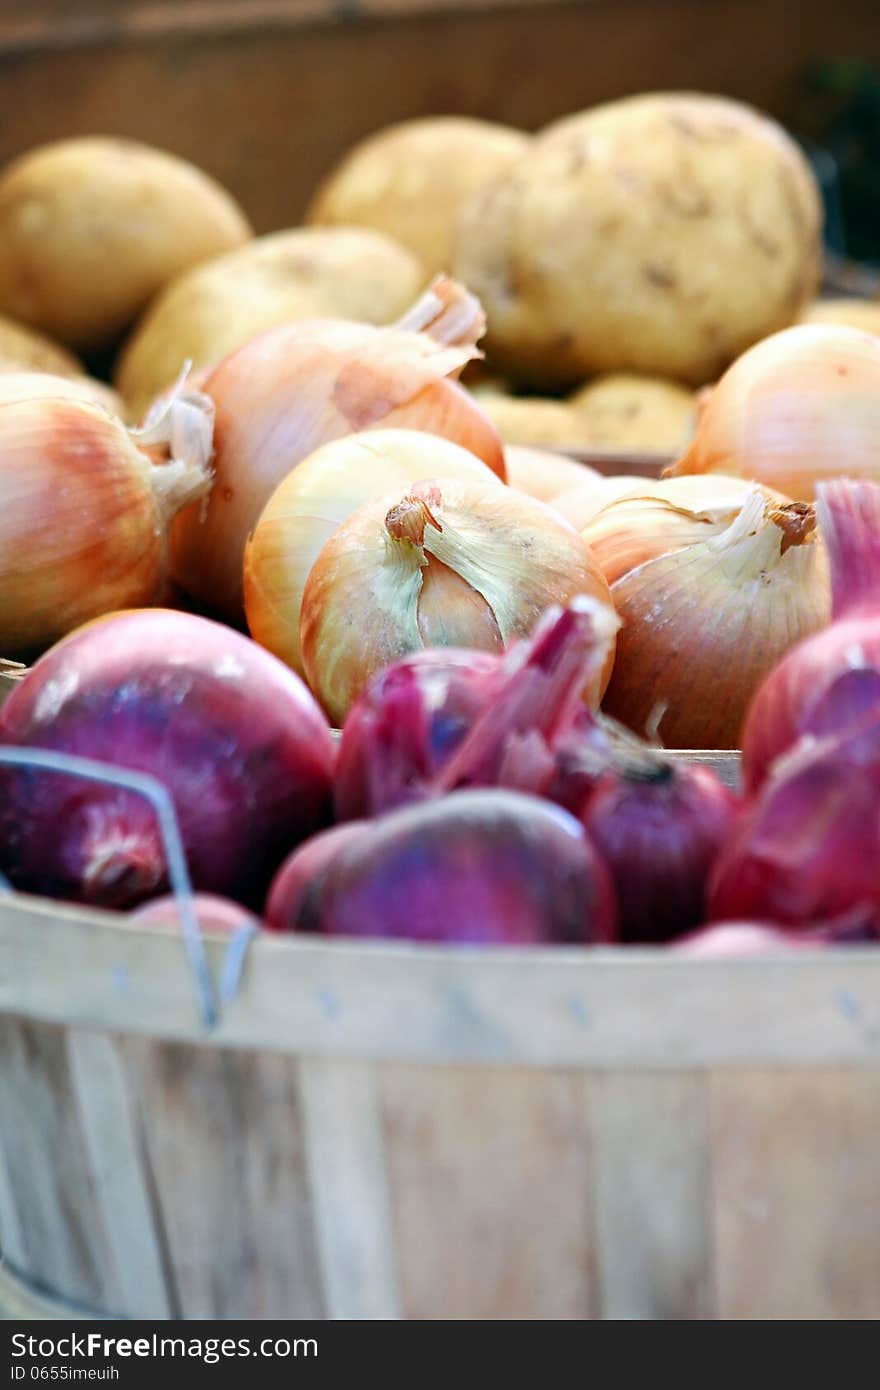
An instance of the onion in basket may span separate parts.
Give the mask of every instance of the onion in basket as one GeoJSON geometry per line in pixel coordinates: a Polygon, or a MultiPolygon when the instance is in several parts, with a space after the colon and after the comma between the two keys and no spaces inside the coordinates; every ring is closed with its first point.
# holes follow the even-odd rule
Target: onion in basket
{"type": "Polygon", "coordinates": [[[612,609],[607,587],[584,542],[546,506],[510,488],[437,479],[365,504],[327,542],[310,572],[303,597],[300,637],[303,659],[310,686],[334,720],[340,721],[373,674],[408,652],[431,646],[471,647],[495,652],[530,632],[550,604],[564,604],[576,594],[587,594],[612,609]]]}
{"type": "MultiPolygon", "coordinates": [[[[739,515],[754,486],[746,480],[719,474],[676,478],[650,483],[643,491],[612,500],[580,530],[609,584],[649,561],[721,535],[739,515]]],[[[789,500],[768,489],[760,489],[767,501],[784,504],[789,500]]]]}
{"type": "Polygon", "coordinates": [[[648,754],[609,770],[589,797],[580,815],[586,830],[610,869],[618,900],[620,937],[625,941],[663,941],[695,927],[704,917],[707,878],[717,856],[733,831],[739,811],[739,801],[710,768],[679,764],[648,754]]]}
{"type": "Polygon", "coordinates": [[[607,712],[640,734],[656,727],[665,746],[675,748],[736,748],[749,701],[766,674],[795,642],[829,621],[830,601],[826,552],[816,532],[814,507],[805,503],[777,504],[756,487],[746,498],[736,517],[720,534],[642,563],[615,581],[611,592],[622,621],[614,670],[604,703],[607,712]]]}
{"type": "Polygon", "coordinates": [[[601,942],[614,940],[616,907],[608,872],[577,821],[566,812],[538,799],[511,791],[458,791],[439,800],[389,813],[375,821],[332,856],[311,893],[294,897],[292,916],[279,920],[279,905],[271,913],[273,925],[337,935],[492,945],[601,942]]]}
{"type": "Polygon", "coordinates": [[[567,456],[550,450],[516,445],[506,445],[504,450],[508,484],[542,501],[548,502],[565,490],[586,484],[599,485],[604,481],[603,476],[594,469],[567,456]]]}
{"type": "Polygon", "coordinates": [[[819,484],[818,516],[830,563],[833,623],[798,645],[767,676],[752,702],[743,733],[743,772],[746,789],[752,793],[760,787],[776,760],[803,735],[820,736],[842,732],[872,712],[880,710],[880,485],[840,479],[819,484]]]}
{"type": "MultiPolygon", "coordinates": [[[[0,706],[0,745],[61,751],[154,775],[172,796],[195,889],[259,903],[269,877],[291,847],[327,822],[335,747],[328,724],[298,677],[244,636],[201,618],[164,609],[115,614],[79,629],[40,660],[0,706]]],[[[21,889],[106,906],[127,907],[168,890],[164,854],[152,808],[134,793],[41,771],[11,770],[0,775],[0,868],[21,889]]]]}
{"type": "Polygon", "coordinates": [[[821,739],[805,738],[776,763],[741,824],[716,862],[710,885],[708,915],[712,920],[753,919],[801,927],[852,912],[880,916],[880,707],[844,732],[821,739]]]}
{"type": "Polygon", "coordinates": [[[607,606],[579,594],[563,609],[550,608],[529,638],[517,644],[504,656],[471,650],[431,649],[414,653],[378,674],[352,708],[343,727],[334,790],[336,813],[343,818],[366,816],[461,787],[505,786],[557,799],[582,783],[587,760],[594,777],[606,769],[608,749],[606,737],[583,703],[585,690],[596,695],[613,648],[618,621],[607,606]],[[570,761],[575,747],[581,761],[576,775],[570,761]]]}
{"type": "Polygon", "coordinates": [[[95,401],[81,382],[40,373],[0,375],[0,650],[11,652],[43,646],[87,620],[115,609],[149,604],[161,598],[166,576],[166,531],[179,509],[204,493],[210,484],[211,404],[198,395],[174,397],[148,435],[128,432],[120,419],[95,401]],[[176,457],[159,465],[144,449],[167,440],[176,457]]]}
{"type": "Polygon", "coordinates": [[[721,472],[756,480],[795,499],[813,500],[818,481],[843,476],[880,482],[880,338],[853,328],[817,324],[793,327],[761,341],[735,361],[712,392],[699,418],[695,437],[682,458],[668,470],[669,475],[721,472]]]}
{"type": "Polygon", "coordinates": [[[393,489],[405,489],[427,476],[494,483],[496,474],[476,456],[448,440],[416,430],[374,430],[332,441],[305,459],[283,479],[265,506],[245,551],[244,574],[245,607],[249,629],[256,640],[303,675],[299,632],[302,598],[308,575],[324,544],[360,505],[393,489]]]}
{"type": "Polygon", "coordinates": [[[485,323],[477,301],[451,282],[443,282],[427,293],[398,325],[384,328],[327,320],[291,323],[272,329],[231,355],[210,374],[203,388],[216,406],[214,482],[207,504],[188,509],[174,526],[171,538],[172,576],[186,593],[237,621],[243,606],[242,565],[247,538],[278,483],[319,445],[355,432],[388,427],[415,429],[447,438],[474,453],[504,478],[502,443],[476,402],[453,378],[477,354],[474,345],[485,323]]]}

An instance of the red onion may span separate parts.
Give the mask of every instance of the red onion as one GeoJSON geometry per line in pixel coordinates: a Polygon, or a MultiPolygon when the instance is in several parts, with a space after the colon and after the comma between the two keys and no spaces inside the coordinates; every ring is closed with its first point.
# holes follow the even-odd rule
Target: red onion
{"type": "Polygon", "coordinates": [[[346,820],[370,815],[424,798],[430,791],[430,784],[487,702],[491,701],[506,676],[503,659],[488,652],[442,648],[414,652],[377,675],[354,705],[344,723],[337,764],[334,793],[337,816],[346,820]]]}
{"type": "Polygon", "coordinates": [[[832,625],[794,646],[759,687],[751,705],[742,736],[744,786],[749,794],[758,790],[776,758],[794,745],[802,734],[843,731],[869,709],[880,709],[880,485],[840,479],[818,484],[818,517],[829,558],[832,592],[832,625]]]}
{"type": "Polygon", "coordinates": [[[604,777],[586,803],[580,818],[610,869],[618,898],[621,940],[628,941],[662,941],[696,926],[704,917],[706,882],[711,866],[731,832],[739,812],[739,800],[709,768],[691,765],[675,765],[658,757],[644,757],[640,765],[604,777]]]}
{"type": "Polygon", "coordinates": [[[362,836],[368,827],[361,821],[351,821],[322,831],[310,838],[287,858],[273,880],[265,909],[266,925],[273,930],[287,930],[293,922],[301,932],[313,929],[318,890],[326,871],[341,849],[362,836]]]}
{"type": "MultiPolygon", "coordinates": [[[[261,902],[266,882],[288,849],[327,822],[335,748],[327,721],[299,678],[249,639],[202,618],[162,609],[115,614],[78,630],[43,657],[0,707],[0,744],[58,750],[154,775],[173,798],[194,888],[251,902],[261,902]]],[[[152,808],[136,794],[44,771],[10,770],[3,774],[0,819],[0,865],[17,887],[66,899],[126,908],[168,889],[164,855],[152,808]]]]}
{"type": "Polygon", "coordinates": [[[785,952],[810,944],[796,934],[783,931],[771,925],[736,922],[702,928],[671,943],[671,949],[678,954],[703,958],[721,958],[785,952]]]}
{"type": "Polygon", "coordinates": [[[336,782],[336,809],[341,817],[368,815],[457,788],[494,784],[542,795],[563,784],[554,751],[574,737],[580,750],[597,737],[597,722],[583,704],[583,696],[607,661],[617,622],[601,604],[581,595],[564,608],[551,608],[528,640],[514,646],[505,656],[466,651],[424,652],[406,658],[380,674],[354,706],[344,725],[336,782]]]}
{"type": "MultiPolygon", "coordinates": [[[[614,895],[607,869],[578,822],[564,811],[539,799],[508,791],[458,791],[446,797],[394,811],[369,824],[366,831],[332,857],[309,898],[309,923],[327,934],[363,937],[409,938],[420,941],[516,945],[559,942],[580,943],[611,941],[615,933],[614,895]]],[[[281,869],[281,875],[295,873],[296,856],[281,869]]],[[[296,916],[283,923],[291,929],[302,925],[296,916]]]]}
{"type": "Polygon", "coordinates": [[[717,861],[710,880],[709,919],[761,919],[794,926],[822,922],[856,910],[874,917],[880,908],[880,710],[850,731],[821,740],[803,739],[789,755],[778,760],[756,799],[717,861]]]}
{"type": "MultiPolygon", "coordinates": [[[[230,935],[243,928],[259,930],[263,925],[259,919],[239,904],[214,894],[200,893],[192,896],[192,904],[199,926],[204,932],[230,935]]],[[[154,927],[179,932],[181,928],[180,904],[172,893],[149,901],[130,914],[130,925],[154,927]]]]}

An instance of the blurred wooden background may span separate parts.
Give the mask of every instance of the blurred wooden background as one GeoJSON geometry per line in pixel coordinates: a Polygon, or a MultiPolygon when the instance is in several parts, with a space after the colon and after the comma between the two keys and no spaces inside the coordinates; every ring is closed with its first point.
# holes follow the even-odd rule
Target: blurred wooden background
{"type": "Polygon", "coordinates": [[[141,138],[195,160],[232,188],[260,230],[296,223],[317,180],[349,145],[368,132],[399,118],[447,111],[481,115],[533,129],[568,111],[639,90],[674,86],[712,90],[751,101],[784,119],[794,119],[801,76],[811,63],[830,56],[869,56],[880,48],[877,0],[622,0],[358,0],[14,0],[0,0],[0,161],[37,143],[75,133],[109,133],[141,138]]]}

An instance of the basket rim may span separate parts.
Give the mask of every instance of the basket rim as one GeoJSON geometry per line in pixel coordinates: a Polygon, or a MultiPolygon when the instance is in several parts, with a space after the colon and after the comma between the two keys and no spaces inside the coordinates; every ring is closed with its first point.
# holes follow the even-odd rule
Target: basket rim
{"type": "MultiPolygon", "coordinates": [[[[0,1013],[77,1028],[152,1036],[156,1039],[297,1054],[413,1061],[666,1070],[719,1065],[880,1065],[880,951],[870,946],[712,959],[686,957],[660,947],[487,948],[307,938],[264,932],[248,948],[240,990],[224,1007],[218,1028],[208,1033],[199,1020],[181,940],[174,931],[139,925],[123,916],[13,893],[0,899],[0,1013]]],[[[205,932],[209,969],[220,979],[229,937],[205,932]]]]}

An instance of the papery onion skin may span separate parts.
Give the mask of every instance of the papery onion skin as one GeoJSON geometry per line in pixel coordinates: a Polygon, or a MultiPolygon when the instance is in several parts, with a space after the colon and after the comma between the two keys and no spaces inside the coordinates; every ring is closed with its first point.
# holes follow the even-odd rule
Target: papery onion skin
{"type": "Polygon", "coordinates": [[[152,603],[161,597],[166,575],[166,526],[178,509],[205,490],[209,476],[200,462],[154,465],[118,419],[98,404],[84,398],[78,382],[35,374],[24,377],[0,377],[0,593],[0,650],[10,654],[44,646],[88,620],[118,608],[152,603]]]}
{"type": "Polygon", "coordinates": [[[289,855],[273,879],[265,907],[266,926],[272,931],[298,930],[305,931],[316,929],[319,896],[324,877],[341,850],[357,841],[368,829],[367,822],[353,820],[340,825],[335,825],[312,836],[289,855]]]}
{"type": "Polygon", "coordinates": [[[329,935],[488,945],[582,944],[615,939],[615,900],[607,870],[575,818],[541,800],[509,791],[458,791],[438,800],[389,813],[370,824],[368,831],[333,858],[313,905],[315,926],[329,935]]]}
{"type": "Polygon", "coordinates": [[[725,532],[712,539],[644,563],[615,582],[611,591],[623,624],[618,639],[615,666],[604,703],[605,711],[641,735],[655,726],[666,748],[737,748],[748,704],[767,673],[797,640],[826,624],[831,609],[825,551],[815,535],[809,504],[769,505],[757,490],[725,532]]]}
{"type": "Polygon", "coordinates": [[[817,482],[843,475],[880,481],[880,338],[853,328],[829,325],[800,325],[765,338],[738,358],[718,383],[699,418],[695,438],[682,458],[666,472],[669,476],[710,472],[736,473],[776,489],[795,500],[813,501],[817,482]]]}
{"type": "Polygon", "coordinates": [[[635,774],[609,772],[600,782],[581,811],[582,822],[610,870],[618,899],[620,939],[629,942],[662,942],[691,929],[704,919],[707,874],[733,829],[740,810],[739,800],[709,768],[695,766],[677,766],[659,760],[635,774]]]}
{"type": "MultiPolygon", "coordinates": [[[[634,494],[612,501],[580,531],[610,585],[641,564],[722,533],[739,512],[753,485],[742,479],[713,474],[704,477],[678,478],[656,483],[642,495],[634,494]]],[[[783,503],[788,500],[764,488],[766,499],[783,503]]]]}
{"type": "MultiPolygon", "coordinates": [[[[250,640],[204,619],[162,609],[112,615],[78,630],[40,660],[0,707],[0,745],[35,747],[83,756],[156,776],[173,798],[194,889],[219,894],[253,905],[261,902],[267,880],[292,846],[328,822],[335,744],[325,719],[299,679],[250,640]]],[[[168,890],[164,855],[152,807],[136,794],[58,774],[11,769],[0,776],[0,868],[21,889],[112,907],[127,907],[168,890]]]]}
{"type": "Polygon", "coordinates": [[[826,734],[845,729],[874,707],[880,709],[877,687],[880,680],[880,485],[843,479],[819,485],[818,516],[830,563],[833,619],[831,626],[797,645],[767,676],[751,704],[742,734],[744,786],[751,794],[761,786],[775,760],[805,734],[826,734]]]}
{"type": "Polygon", "coordinates": [[[501,786],[541,796],[573,784],[557,761],[557,745],[576,730],[580,745],[607,746],[594,735],[599,726],[584,704],[584,691],[593,688],[615,639],[616,618],[597,602],[578,596],[565,609],[550,608],[529,638],[517,644],[505,657],[474,651],[447,649],[417,653],[387,669],[372,681],[345,721],[337,767],[335,803],[339,817],[373,814],[461,788],[501,786]]]}
{"type": "Polygon", "coordinates": [[[707,916],[710,920],[741,919],[769,920],[785,925],[800,926],[831,919],[856,910],[880,908],[880,807],[877,789],[880,784],[880,710],[845,735],[804,740],[779,761],[719,858],[711,875],[707,916]]]}
{"type": "MultiPolygon", "coordinates": [[[[192,907],[201,930],[209,934],[231,935],[243,929],[260,930],[264,925],[259,918],[236,902],[213,894],[197,893],[192,896],[192,907]]],[[[132,912],[128,919],[131,926],[140,926],[182,932],[180,901],[172,894],[150,900],[132,912]]]]}
{"type": "Polygon", "coordinates": [[[448,440],[416,430],[375,430],[335,440],[310,455],[284,478],[268,501],[246,546],[244,566],[244,592],[247,623],[253,637],[303,676],[304,672],[299,636],[302,599],[308,575],[324,544],[360,505],[397,487],[402,492],[427,474],[501,484],[485,462],[448,440]]]}
{"type": "Polygon", "coordinates": [[[466,348],[447,348],[424,335],[365,325],[313,321],[283,325],[258,337],[225,359],[210,375],[203,389],[216,406],[214,484],[206,506],[189,508],[177,521],[171,535],[171,574],[184,591],[235,621],[243,609],[242,563],[247,539],[275,488],[294,467],[323,444],[349,434],[379,428],[414,429],[448,438],[482,459],[502,480],[506,476],[500,437],[469,393],[449,377],[474,354],[466,348]]]}
{"type": "Polygon", "coordinates": [[[582,532],[598,513],[618,498],[636,495],[648,495],[656,485],[656,480],[651,480],[635,475],[613,475],[579,482],[550,498],[549,503],[577,532],[582,532]]]}
{"type": "Polygon", "coordinates": [[[334,803],[337,816],[344,821],[370,815],[419,800],[430,794],[430,784],[465,736],[478,714],[493,698],[505,678],[503,662],[493,653],[448,648],[417,651],[376,675],[349,712],[342,731],[334,785],[334,803]]]}
{"type": "MultiPolygon", "coordinates": [[[[564,604],[576,594],[586,594],[613,611],[608,589],[583,540],[541,503],[511,489],[436,480],[419,483],[405,499],[391,494],[360,507],[324,546],[310,573],[303,598],[300,637],[308,682],[334,721],[339,723],[375,673],[411,651],[430,646],[461,646],[500,651],[509,642],[529,634],[550,604],[564,604]],[[414,540],[392,535],[387,523],[402,507],[421,508],[425,497],[433,498],[420,535],[414,540]]],[[[597,690],[603,689],[613,658],[611,653],[597,690]]]]}
{"type": "Polygon", "coordinates": [[[598,485],[603,482],[603,475],[596,470],[563,454],[527,446],[506,444],[504,450],[508,484],[544,502],[550,502],[563,491],[588,484],[598,485]]]}

